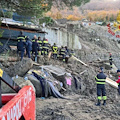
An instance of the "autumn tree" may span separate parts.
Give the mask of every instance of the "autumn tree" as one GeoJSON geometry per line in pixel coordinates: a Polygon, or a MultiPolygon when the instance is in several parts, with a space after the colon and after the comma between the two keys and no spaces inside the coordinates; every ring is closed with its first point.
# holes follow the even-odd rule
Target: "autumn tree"
{"type": "Polygon", "coordinates": [[[67,7],[72,8],[74,6],[80,6],[80,5],[90,1],[91,0],[0,0],[0,8],[6,8],[10,10],[14,11],[22,15],[27,16],[35,16],[39,18],[39,17],[43,16],[44,13],[50,10],[53,5],[55,5],[62,8],[61,6],[69,6],[67,7]]]}

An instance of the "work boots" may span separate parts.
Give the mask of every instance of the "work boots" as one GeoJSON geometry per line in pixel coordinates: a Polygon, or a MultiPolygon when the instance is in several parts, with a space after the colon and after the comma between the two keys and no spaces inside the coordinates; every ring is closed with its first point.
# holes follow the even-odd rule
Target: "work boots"
{"type": "Polygon", "coordinates": [[[104,107],[106,104],[106,100],[104,100],[103,103],[104,107]]]}
{"type": "Polygon", "coordinates": [[[99,100],[97,101],[99,102],[94,105],[99,106],[101,105],[101,101],[99,100]]]}

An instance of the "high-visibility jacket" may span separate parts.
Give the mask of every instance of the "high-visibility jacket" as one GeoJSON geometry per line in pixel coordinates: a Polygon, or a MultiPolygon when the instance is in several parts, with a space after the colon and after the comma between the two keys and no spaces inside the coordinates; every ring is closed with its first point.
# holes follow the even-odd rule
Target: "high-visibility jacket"
{"type": "Polygon", "coordinates": [[[60,54],[63,55],[65,55],[66,50],[63,48],[60,49],[60,54]]]}
{"type": "Polygon", "coordinates": [[[32,41],[33,42],[35,42],[37,40],[33,38],[32,41]]]}
{"type": "Polygon", "coordinates": [[[113,60],[111,55],[110,54],[109,61],[112,62],[112,60],[113,60]]]}
{"type": "Polygon", "coordinates": [[[44,40],[43,43],[43,48],[48,49],[49,49],[49,45],[48,41],[44,40]]]}
{"type": "Polygon", "coordinates": [[[57,46],[53,46],[52,48],[53,52],[53,54],[57,54],[58,52],[58,47],[57,46]]]}
{"type": "Polygon", "coordinates": [[[75,54],[73,50],[70,52],[71,57],[73,55],[74,57],[75,54]]]}
{"type": "Polygon", "coordinates": [[[17,38],[18,42],[21,40],[25,40],[26,36],[22,35],[19,35],[17,38]]]}
{"type": "Polygon", "coordinates": [[[43,41],[42,40],[38,40],[38,43],[41,49],[42,49],[42,48],[43,41]]]}
{"type": "Polygon", "coordinates": [[[96,83],[99,84],[105,84],[106,76],[103,72],[101,72],[94,78],[96,79],[96,83]]]}

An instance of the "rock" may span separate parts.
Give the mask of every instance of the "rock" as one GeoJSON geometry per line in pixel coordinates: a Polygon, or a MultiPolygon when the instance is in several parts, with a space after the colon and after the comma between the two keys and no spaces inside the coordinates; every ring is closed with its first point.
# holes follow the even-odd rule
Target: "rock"
{"type": "Polygon", "coordinates": [[[14,66],[10,66],[10,67],[6,69],[6,72],[12,77],[17,75],[20,76],[24,76],[27,72],[28,71],[32,68],[33,64],[32,60],[28,58],[26,58],[21,61],[17,62],[14,66]]]}
{"type": "Polygon", "coordinates": [[[21,89],[22,88],[25,86],[32,86],[34,91],[35,91],[35,88],[33,84],[28,80],[27,80],[21,84],[20,85],[21,89]]]}
{"type": "Polygon", "coordinates": [[[30,82],[34,85],[36,92],[36,96],[39,97],[42,95],[42,90],[41,85],[37,78],[36,78],[32,75],[25,75],[29,78],[27,79],[31,81],[30,82]]]}
{"type": "Polygon", "coordinates": [[[4,68],[2,64],[0,62],[0,67],[3,71],[4,69],[4,68]]]}
{"type": "Polygon", "coordinates": [[[115,73],[115,75],[118,69],[117,68],[113,63],[113,69],[112,67],[111,73],[115,73]]]}
{"type": "Polygon", "coordinates": [[[110,70],[111,68],[109,63],[105,63],[103,64],[105,68],[105,69],[110,70]]]}
{"type": "Polygon", "coordinates": [[[104,65],[105,69],[110,70],[112,71],[109,72],[114,73],[118,72],[117,71],[117,68],[113,63],[112,68],[111,70],[111,68],[109,63],[104,63],[104,65]]]}

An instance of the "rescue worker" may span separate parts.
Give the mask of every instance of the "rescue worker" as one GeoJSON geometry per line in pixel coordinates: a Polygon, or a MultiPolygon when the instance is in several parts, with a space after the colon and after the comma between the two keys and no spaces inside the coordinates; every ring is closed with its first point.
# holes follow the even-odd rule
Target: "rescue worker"
{"type": "Polygon", "coordinates": [[[27,36],[26,41],[26,55],[28,55],[28,58],[31,58],[32,44],[32,42],[27,36]]]}
{"type": "Polygon", "coordinates": [[[20,51],[21,56],[21,60],[23,60],[24,53],[25,51],[25,46],[26,46],[25,42],[21,39],[19,39],[17,45],[17,51],[18,55],[20,51]]]}
{"type": "Polygon", "coordinates": [[[57,47],[55,42],[53,46],[52,46],[53,58],[56,59],[57,59],[58,49],[58,47],[57,47]]]}
{"type": "Polygon", "coordinates": [[[64,63],[65,61],[65,51],[66,51],[64,47],[62,46],[61,46],[60,50],[59,53],[60,51],[59,55],[62,55],[62,59],[64,63]]]}
{"type": "Polygon", "coordinates": [[[37,36],[35,34],[32,40],[32,42],[36,42],[34,41],[37,40],[37,36]]]}
{"type": "Polygon", "coordinates": [[[25,49],[25,44],[26,46],[25,41],[25,37],[27,37],[23,35],[23,31],[20,31],[20,35],[18,35],[17,40],[18,41],[17,44],[17,52],[18,56],[20,51],[21,56],[21,60],[22,60],[24,55],[25,49]]]}
{"type": "Polygon", "coordinates": [[[49,49],[49,45],[48,40],[44,38],[43,40],[42,49],[42,54],[44,55],[48,55],[49,49]]]}
{"type": "Polygon", "coordinates": [[[37,57],[39,49],[39,45],[37,41],[37,40],[36,38],[35,42],[32,43],[32,57],[35,52],[35,62],[37,62],[37,57]]]}
{"type": "Polygon", "coordinates": [[[38,43],[40,48],[39,51],[39,55],[42,55],[42,48],[43,40],[42,42],[41,37],[38,37],[38,43]]]}
{"type": "Polygon", "coordinates": [[[65,46],[66,54],[69,55],[69,50],[67,46],[65,46]]]}
{"type": "Polygon", "coordinates": [[[70,53],[70,57],[73,56],[75,56],[75,53],[73,49],[72,49],[70,53]]]}
{"type": "Polygon", "coordinates": [[[70,56],[69,50],[67,46],[65,46],[65,62],[68,63],[68,60],[70,56]]]}
{"type": "Polygon", "coordinates": [[[25,40],[26,36],[24,34],[23,36],[23,31],[20,31],[20,35],[18,35],[17,39],[19,43],[19,40],[21,40],[25,42],[25,40]]]}
{"type": "Polygon", "coordinates": [[[103,96],[103,105],[106,105],[106,99],[107,99],[105,85],[106,76],[103,72],[103,68],[101,67],[99,70],[99,75],[98,73],[96,77],[95,77],[97,85],[97,92],[98,104],[97,102],[96,106],[100,106],[101,105],[101,101],[103,96]],[[102,97],[100,96],[102,95],[102,97]]]}
{"type": "Polygon", "coordinates": [[[109,61],[111,69],[112,69],[112,63],[113,59],[112,58],[112,54],[110,52],[109,57],[109,61]]]}
{"type": "Polygon", "coordinates": [[[118,78],[118,80],[116,81],[118,84],[118,92],[120,96],[120,70],[117,70],[118,78]]]}

